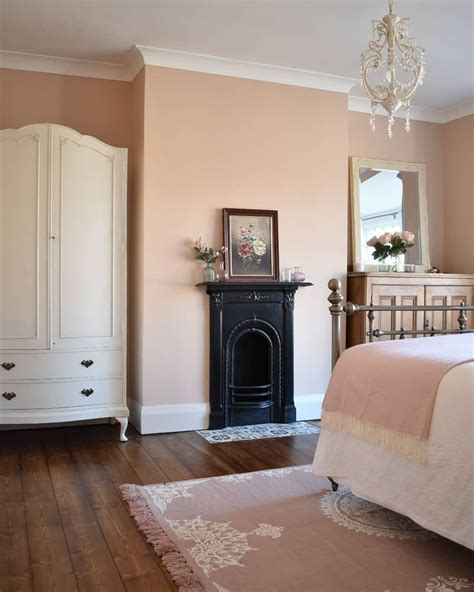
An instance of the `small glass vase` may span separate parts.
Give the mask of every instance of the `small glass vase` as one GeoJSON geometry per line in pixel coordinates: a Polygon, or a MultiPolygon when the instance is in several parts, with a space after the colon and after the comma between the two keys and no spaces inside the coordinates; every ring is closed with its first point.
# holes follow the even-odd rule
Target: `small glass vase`
{"type": "Polygon", "coordinates": [[[403,272],[405,271],[404,266],[404,257],[401,255],[396,255],[393,258],[392,272],[403,272]]]}
{"type": "Polygon", "coordinates": [[[216,281],[220,282],[224,282],[228,280],[229,278],[228,272],[225,268],[225,264],[223,261],[218,264],[218,268],[216,272],[216,281]]]}
{"type": "Polygon", "coordinates": [[[302,267],[294,267],[294,270],[291,275],[291,281],[296,282],[304,282],[306,278],[306,274],[303,271],[302,267]]]}
{"type": "Polygon", "coordinates": [[[206,283],[218,281],[216,279],[216,272],[214,266],[214,264],[210,263],[206,263],[205,267],[203,269],[203,282],[206,283]]]}

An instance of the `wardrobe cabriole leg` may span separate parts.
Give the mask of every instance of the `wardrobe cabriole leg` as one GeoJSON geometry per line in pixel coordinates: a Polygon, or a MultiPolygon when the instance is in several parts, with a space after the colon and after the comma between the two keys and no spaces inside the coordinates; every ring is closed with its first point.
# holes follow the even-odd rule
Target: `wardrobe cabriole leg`
{"type": "Polygon", "coordinates": [[[125,434],[128,424],[128,418],[126,417],[118,417],[114,418],[120,423],[120,441],[124,442],[128,441],[128,439],[125,434]]]}

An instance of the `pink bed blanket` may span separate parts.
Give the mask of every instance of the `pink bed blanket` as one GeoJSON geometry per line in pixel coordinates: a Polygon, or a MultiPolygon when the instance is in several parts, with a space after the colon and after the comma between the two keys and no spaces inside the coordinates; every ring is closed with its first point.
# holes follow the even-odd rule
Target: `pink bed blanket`
{"type": "Polygon", "coordinates": [[[322,427],[334,431],[342,431],[422,462],[426,461],[426,443],[429,436],[432,416],[439,384],[446,373],[455,366],[474,361],[474,333],[380,342],[352,347],[344,352],[335,367],[323,404],[322,427]]]}

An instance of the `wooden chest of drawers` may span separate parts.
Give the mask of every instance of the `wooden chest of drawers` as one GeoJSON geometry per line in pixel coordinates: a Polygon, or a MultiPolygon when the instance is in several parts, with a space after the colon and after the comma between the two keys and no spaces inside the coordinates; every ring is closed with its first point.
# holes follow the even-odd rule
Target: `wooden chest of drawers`
{"type": "MultiPolygon", "coordinates": [[[[364,272],[366,273],[348,273],[347,300],[357,304],[367,305],[371,303],[375,305],[454,305],[462,303],[473,305],[474,283],[474,275],[464,274],[395,273],[364,272]]],[[[457,329],[457,313],[449,312],[384,312],[376,315],[373,329],[396,330],[402,327],[407,330],[420,329],[426,327],[440,329],[457,329]]],[[[366,315],[357,314],[347,319],[347,347],[367,342],[368,321],[366,315]]],[[[468,328],[472,328],[472,314],[468,313],[468,328]]]]}

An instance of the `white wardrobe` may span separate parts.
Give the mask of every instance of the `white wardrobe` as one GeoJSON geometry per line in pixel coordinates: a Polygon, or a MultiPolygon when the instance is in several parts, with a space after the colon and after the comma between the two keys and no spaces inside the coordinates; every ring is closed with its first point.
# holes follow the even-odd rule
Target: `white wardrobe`
{"type": "Polygon", "coordinates": [[[114,417],[120,422],[120,439],[124,442],[129,412],[126,403],[125,373],[126,363],[126,228],[127,150],[109,146],[96,139],[59,125],[40,124],[0,131],[0,424],[34,424],[114,417]]]}

